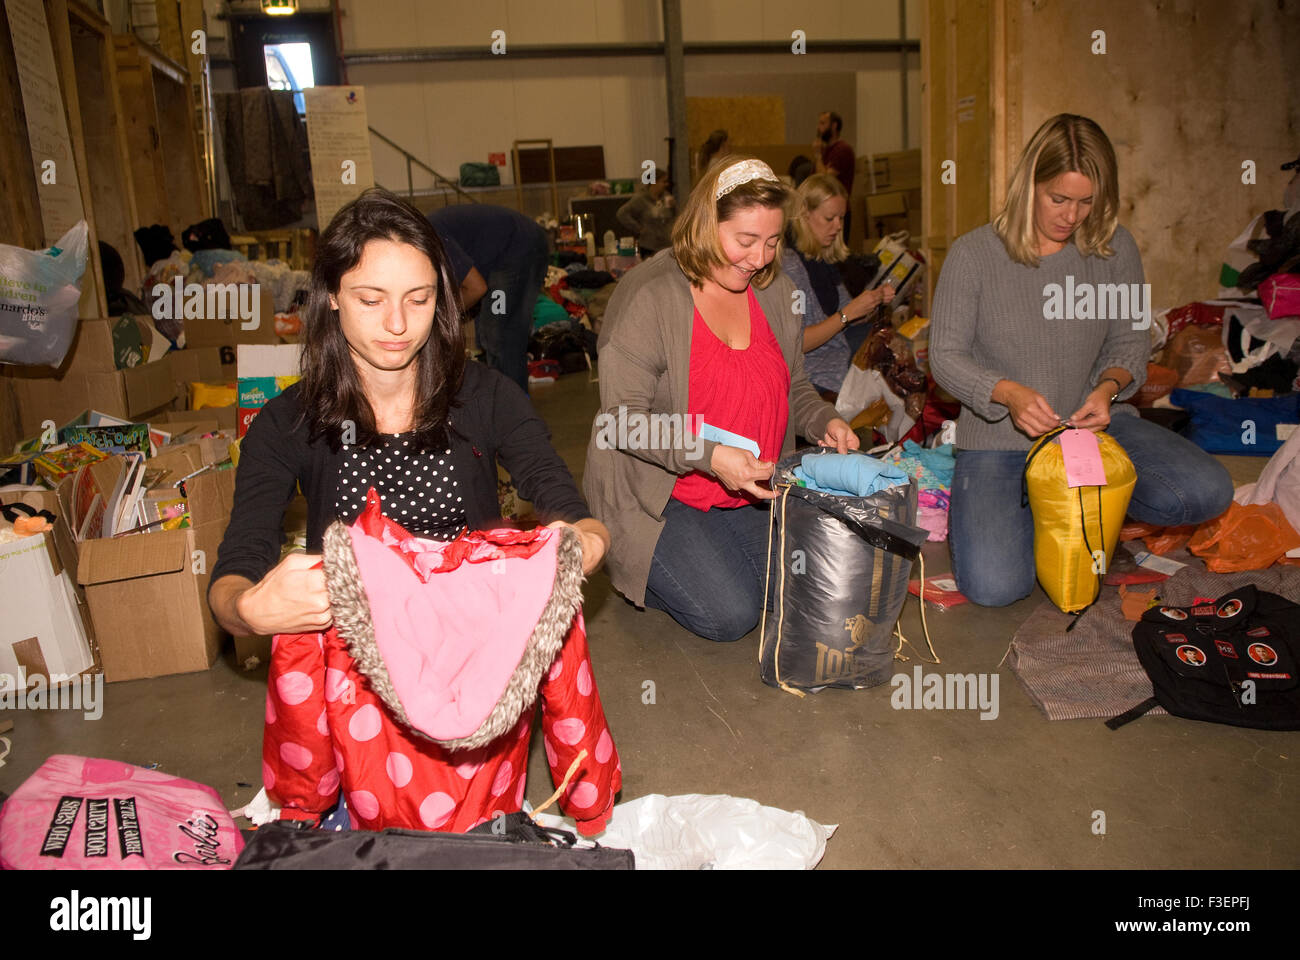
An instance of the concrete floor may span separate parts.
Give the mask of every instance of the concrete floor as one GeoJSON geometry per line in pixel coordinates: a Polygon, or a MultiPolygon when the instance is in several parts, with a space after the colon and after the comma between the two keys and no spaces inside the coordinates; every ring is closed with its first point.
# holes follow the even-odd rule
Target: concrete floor
{"type": "MultiPolygon", "coordinates": [[[[599,688],[624,766],[623,800],[647,794],[722,793],[748,797],[840,826],[822,861],[825,867],[1293,868],[1300,865],[1300,826],[1296,819],[1300,733],[1265,732],[1152,716],[1112,733],[1098,720],[1050,722],[1034,707],[1009,669],[1000,670],[1000,715],[983,721],[975,711],[893,710],[888,686],[862,691],[829,690],[802,700],[760,682],[756,665],[757,632],[735,644],[712,644],[688,634],[662,613],[633,609],[599,573],[587,585],[586,615],[599,688]],[[645,680],[655,681],[656,703],[641,702],[645,680]],[[1092,833],[1097,810],[1105,812],[1106,834],[1092,833]]],[[[11,791],[51,753],[71,752],[149,765],[212,785],[231,808],[246,803],[258,790],[266,669],[241,671],[229,649],[215,667],[204,673],[109,685],[100,722],[69,713],[14,714],[13,751],[0,771],[0,790],[11,791]]],[[[1004,610],[967,606],[928,615],[933,643],[944,664],[926,671],[994,673],[1016,629],[1044,598],[1039,592],[1004,610]]],[[[583,374],[534,390],[535,405],[552,426],[556,446],[579,476],[598,392],[583,374]]],[[[527,797],[538,804],[553,790],[538,738],[534,738],[527,797]]],[[[945,544],[926,545],[926,576],[949,569],[945,544]]],[[[910,599],[902,621],[907,637],[920,639],[917,605],[910,599]]],[[[1239,481],[1258,471],[1264,458],[1241,458],[1230,466],[1239,481]]]]}

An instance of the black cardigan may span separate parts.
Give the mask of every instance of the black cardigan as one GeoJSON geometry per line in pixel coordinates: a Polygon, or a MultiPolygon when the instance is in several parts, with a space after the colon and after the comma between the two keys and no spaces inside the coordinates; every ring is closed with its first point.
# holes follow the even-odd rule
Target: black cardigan
{"type": "MultiPolygon", "coordinates": [[[[325,528],[336,519],[333,508],[343,451],[332,451],[324,438],[308,444],[308,426],[302,421],[299,386],[293,385],[268,403],[251,424],[241,446],[232,513],[210,581],[236,573],[257,584],[280,559],[285,512],[300,484],[308,503],[308,552],[321,552],[325,528]]],[[[572,522],[592,516],[566,465],[551,446],[549,431],[521,389],[503,375],[476,362],[469,362],[450,414],[451,461],[467,478],[465,507],[469,529],[488,529],[502,524],[497,495],[497,456],[511,477],[521,497],[532,502],[542,523],[558,520],[572,522]]]]}

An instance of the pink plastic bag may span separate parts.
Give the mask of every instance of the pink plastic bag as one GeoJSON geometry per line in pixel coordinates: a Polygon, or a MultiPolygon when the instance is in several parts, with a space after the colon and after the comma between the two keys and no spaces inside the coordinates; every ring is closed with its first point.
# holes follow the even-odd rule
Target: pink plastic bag
{"type": "Polygon", "coordinates": [[[1264,280],[1258,288],[1258,294],[1269,317],[1273,319],[1300,316],[1300,275],[1291,273],[1276,273],[1264,280]]]}
{"type": "Polygon", "coordinates": [[[121,762],[57,754],[49,758],[0,808],[0,869],[230,869],[245,842],[215,791],[198,783],[121,762]]]}

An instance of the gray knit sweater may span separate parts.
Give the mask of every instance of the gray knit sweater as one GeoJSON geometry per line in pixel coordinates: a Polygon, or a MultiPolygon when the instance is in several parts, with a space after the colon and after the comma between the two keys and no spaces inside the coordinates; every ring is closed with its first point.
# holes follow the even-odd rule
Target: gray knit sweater
{"type": "MultiPolygon", "coordinates": [[[[957,238],[943,264],[932,310],[930,361],[934,380],[963,403],[955,438],[958,449],[1027,450],[1033,442],[1013,424],[1008,408],[991,400],[992,387],[1001,379],[1011,379],[1041,392],[1057,415],[1067,417],[1078,409],[1104,369],[1121,366],[1135,378],[1118,399],[1130,397],[1145,380],[1150,338],[1140,314],[1131,298],[1127,311],[1121,310],[1113,284],[1136,285],[1137,305],[1150,307],[1142,285],[1144,280],[1139,251],[1127,229],[1118,226],[1110,244],[1115,253],[1109,258],[1083,257],[1073,244],[1040,259],[1037,268],[1015,263],[989,224],[957,238]],[[1055,292],[1053,306],[1061,308],[1060,319],[1049,319],[1045,306],[1055,292]]],[[[1116,402],[1112,415],[1133,415],[1133,407],[1116,402]]]]}

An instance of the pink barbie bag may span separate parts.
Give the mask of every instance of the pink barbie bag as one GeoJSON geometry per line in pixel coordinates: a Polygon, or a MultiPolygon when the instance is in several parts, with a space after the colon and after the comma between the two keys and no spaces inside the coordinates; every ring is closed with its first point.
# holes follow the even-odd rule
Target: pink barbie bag
{"type": "Polygon", "coordinates": [[[198,783],[121,762],[57,754],[49,758],[0,808],[0,869],[229,869],[244,846],[243,838],[214,790],[198,783]]]}

